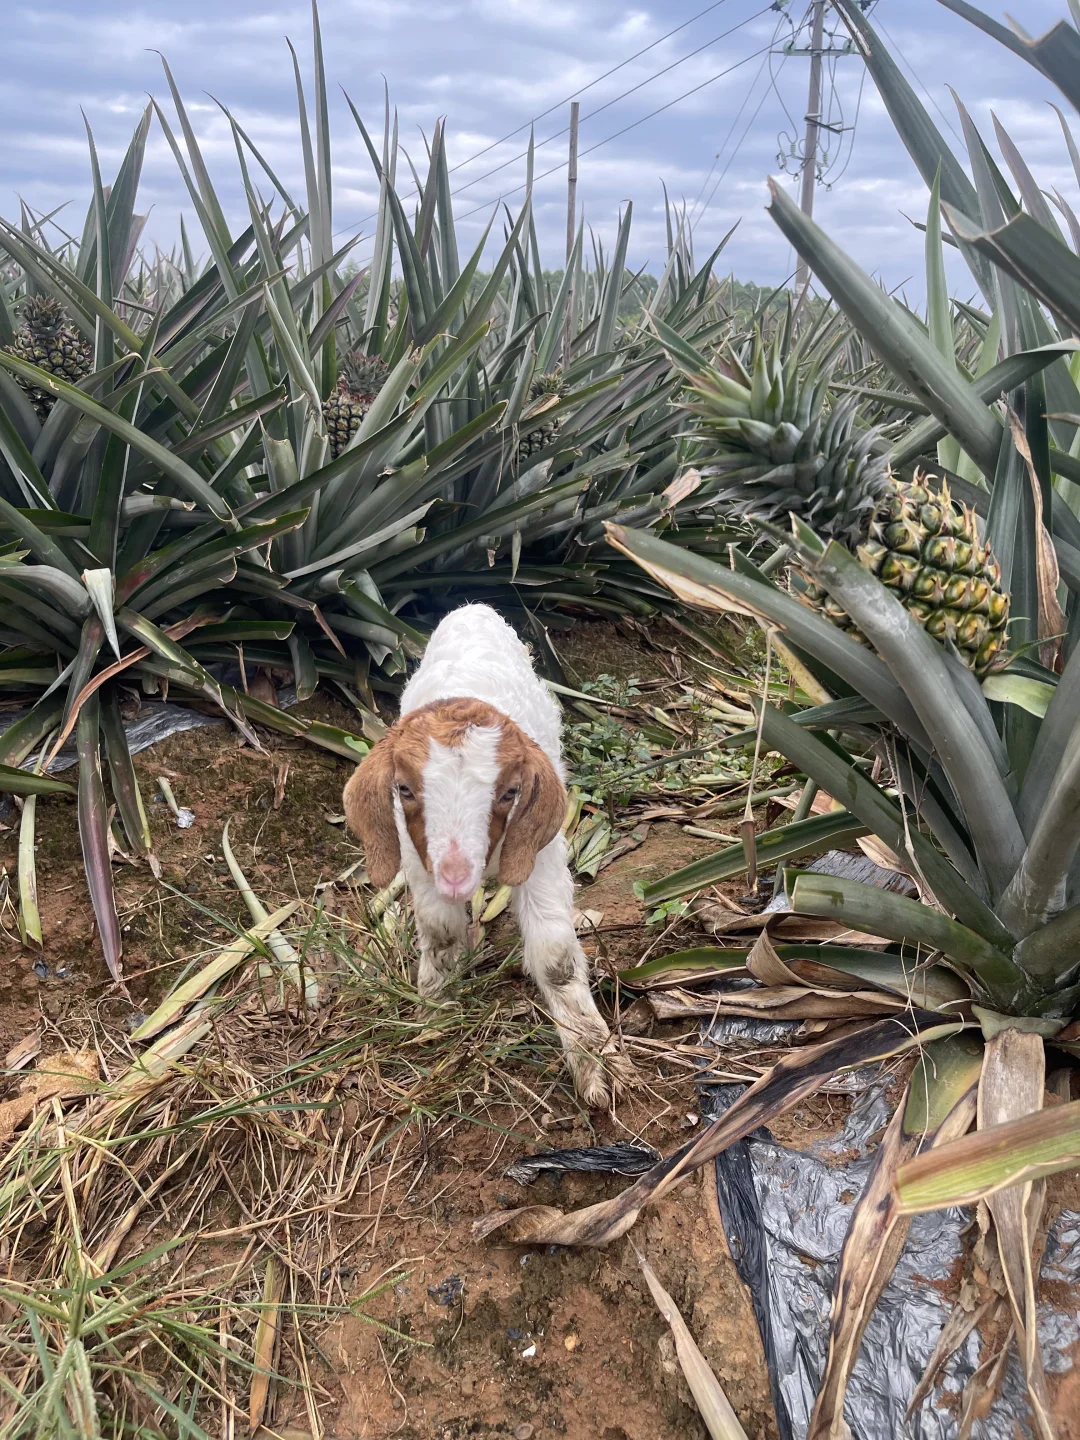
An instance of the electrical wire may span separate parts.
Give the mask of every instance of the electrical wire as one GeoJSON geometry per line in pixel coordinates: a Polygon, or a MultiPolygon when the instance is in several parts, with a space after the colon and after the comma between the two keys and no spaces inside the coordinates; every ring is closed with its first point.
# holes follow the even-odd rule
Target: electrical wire
{"type": "Polygon", "coordinates": [[[888,40],[905,66],[918,84],[961,147],[966,148],[962,138],[927,86],[920,77],[895,40],[885,28],[879,17],[876,26],[888,40]]]}
{"type": "Polygon", "coordinates": [[[829,182],[830,187],[842,178],[850,164],[854,148],[866,78],[866,69],[863,67],[858,90],[854,117],[850,129],[850,140],[847,155],[842,165],[829,182]]]}
{"type": "MultiPolygon", "coordinates": [[[[700,208],[706,208],[716,190],[710,193],[710,200],[701,205],[702,198],[721,158],[758,83],[766,65],[769,65],[771,78],[771,58],[773,51],[772,46],[762,58],[761,64],[751,82],[705,177],[691,207],[691,215],[700,208]]],[[[781,12],[772,37],[773,48],[785,22],[790,26],[790,18],[785,12],[781,12]]],[[[754,119],[760,112],[765,96],[754,113],[754,119]]],[[[781,71],[785,62],[781,61],[781,71]]],[[[691,225],[696,222],[691,218],[691,225]]]]}
{"type": "Polygon", "coordinates": [[[744,128],[743,132],[723,169],[718,176],[708,197],[691,223],[692,227],[699,224],[705,212],[711,204],[723,181],[735,160],[746,138],[754,124],[770,93],[771,86],[767,85],[764,90],[756,108],[744,128]]]}
{"type": "MultiPolygon", "coordinates": [[[[786,102],[777,82],[777,77],[789,57],[786,48],[781,54],[781,61],[778,71],[773,71],[771,55],[769,61],[770,85],[778,100],[791,130],[791,154],[794,155],[797,133],[799,128],[798,123],[788,110],[786,102]]],[[[812,10],[809,6],[797,25],[785,15],[791,28],[791,36],[789,44],[793,44],[799,32],[806,27],[810,20],[812,10]]],[[[787,133],[781,130],[778,140],[782,143],[787,133]]],[[[777,34],[781,26],[778,24],[777,34]]]]}
{"type": "MultiPolygon", "coordinates": [[[[758,19],[770,9],[771,5],[766,5],[760,10],[674,61],[583,116],[580,123],[585,123],[712,46],[758,19]]],[[[460,194],[528,156],[530,150],[526,148],[483,174],[464,183],[451,192],[454,197],[460,194]]],[[[533,145],[534,152],[570,132],[567,125],[533,145]]]]}
{"type": "Polygon", "coordinates": [[[517,127],[513,130],[449,169],[451,174],[476,160],[521,132],[580,96],[640,57],[716,9],[726,4],[729,0],[714,0],[714,2],[633,54],[627,57],[586,84],[517,127]]]}
{"type": "Polygon", "coordinates": [[[708,185],[759,80],[768,61],[768,53],[766,53],[745,94],[741,103],[700,187],[697,195],[692,203],[691,216],[697,209],[708,185]]]}
{"type": "MultiPolygon", "coordinates": [[[[594,144],[579,152],[579,159],[594,152],[637,127],[674,106],[765,53],[770,46],[766,45],[758,49],[664,104],[594,144]]],[[[461,221],[488,208],[527,187],[525,181],[496,197],[479,205],[457,217],[461,221]]],[[[567,167],[568,160],[564,159],[534,178],[533,184],[567,167]]]]}
{"type": "MultiPolygon", "coordinates": [[[[592,89],[604,80],[706,15],[726,4],[729,0],[714,0],[711,4],[610,68],[586,84],[506,134],[448,169],[448,173],[452,174],[472,163],[572,100],[592,89]]],[[[589,119],[679,64],[758,17],[763,11],[709,41],[701,47],[661,70],[590,113],[584,119],[589,119]]],[[[498,166],[453,191],[455,195],[528,155],[527,149],[498,166]]],[[[373,212],[351,225],[340,228],[333,233],[335,237],[363,225],[376,218],[378,212],[373,212]]],[[[569,132],[567,125],[532,148],[539,148],[569,132]]]]}
{"type": "MultiPolygon", "coordinates": [[[[643,87],[646,84],[664,74],[698,53],[712,44],[731,35],[744,28],[758,19],[770,9],[772,5],[764,5],[761,10],[755,12],[710,41],[676,61],[638,83],[587,114],[583,119],[586,121],[594,117],[643,87]]],[[[737,68],[748,61],[763,53],[763,49],[754,52],[736,65],[718,73],[700,84],[684,92],[668,103],[659,107],[625,127],[592,146],[588,147],[584,150],[579,152],[579,157],[586,155],[624,134],[629,130],[661,113],[668,108],[700,90],[725,75],[731,72],[732,69],[737,68]]],[[[477,177],[451,192],[454,196],[496,173],[510,164],[527,156],[530,151],[526,150],[516,155],[509,160],[487,172],[483,176],[477,177]]],[[[487,201],[464,214],[469,215],[475,214],[478,210],[487,208],[491,204],[497,204],[508,196],[515,193],[524,187],[524,183],[514,187],[507,191],[495,197],[494,201],[487,201]]],[[[342,227],[334,232],[335,236],[351,231],[355,231],[358,227],[362,226],[372,219],[376,218],[378,212],[374,212],[349,225],[342,227]]],[[[543,172],[538,176],[534,177],[535,180],[540,180],[566,166],[569,161],[563,160],[548,170],[543,172]]],[[[550,136],[546,137],[544,141],[539,142],[539,145],[532,147],[534,150],[567,133],[569,127],[563,127],[563,129],[550,136]]],[[[696,16],[691,18],[697,19],[708,11],[702,11],[696,16]]],[[[682,29],[691,22],[687,21],[684,25],[676,28],[682,29]]],[[[631,56],[628,61],[623,63],[629,63],[629,60],[637,57],[631,56]]],[[[460,219],[466,218],[464,215],[457,217],[460,219]]],[[[769,47],[764,47],[766,53],[769,47]]],[[[709,9],[716,8],[715,6],[709,7],[709,9]]],[[[673,31],[668,33],[671,34],[676,33],[673,31]]],[[[644,49],[654,48],[650,46],[644,49]]],[[[638,53],[644,53],[644,50],[638,53]]],[[[599,80],[604,77],[598,77],[599,80]]],[[[460,168],[458,165],[455,169],[460,168]]],[[[617,69],[621,67],[613,67],[617,69]]],[[[580,91],[576,93],[584,93],[580,91]]],[[[653,44],[661,42],[658,41],[653,44]]]]}

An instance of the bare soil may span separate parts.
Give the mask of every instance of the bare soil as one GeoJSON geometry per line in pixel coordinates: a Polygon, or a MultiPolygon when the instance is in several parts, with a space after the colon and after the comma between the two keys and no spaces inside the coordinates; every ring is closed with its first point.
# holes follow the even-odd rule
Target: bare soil
{"type": "MultiPolygon", "coordinates": [[[[495,1164],[496,1137],[473,1130],[392,1209],[380,1237],[380,1254],[408,1264],[408,1276],[366,1310],[423,1345],[404,1343],[360,1318],[348,1318],[321,1341],[344,1397],[336,1422],[339,1436],[368,1437],[565,1436],[572,1440],[663,1440],[706,1436],[680,1372],[669,1333],[645,1288],[629,1240],[601,1252],[509,1248],[472,1242],[468,1231],[472,1217],[510,1202],[578,1206],[612,1196],[626,1181],[579,1177],[537,1182],[526,1191],[498,1175],[515,1147],[508,1146],[495,1164]]],[[[682,1310],[752,1438],[775,1436],[766,1374],[753,1315],[726,1249],[711,1185],[697,1177],[680,1195],[657,1207],[633,1235],[682,1310]]],[[[685,1138],[674,1117],[648,1131],[661,1147],[685,1138]]],[[[587,1140],[587,1135],[566,1132],[565,1143],[587,1140]]],[[[375,1261],[358,1283],[371,1282],[375,1261]]]]}
{"type": "MultiPolygon", "coordinates": [[[[328,1324],[314,1316],[304,1340],[308,1387],[277,1387],[273,1432],[294,1437],[311,1433],[313,1408],[325,1433],[353,1440],[459,1440],[463,1437],[564,1437],[568,1440],[703,1440],[706,1434],[681,1373],[670,1336],[641,1279],[633,1246],[643,1250],[679,1307],[752,1440],[777,1435],[756,1322],[724,1241],[710,1170],[650,1211],[629,1237],[603,1252],[520,1250],[471,1240],[471,1220],[495,1208],[542,1202],[570,1209],[610,1197],[628,1183],[616,1177],[570,1176],[522,1187],[501,1177],[507,1163],[532,1149],[640,1138],[666,1153],[685,1141],[698,1116],[690,1071],[683,1083],[636,1091],[619,1104],[617,1116],[584,1118],[571,1104],[545,1131],[520,1129],[508,1107],[490,1110],[482,1124],[411,1125],[395,1158],[370,1171],[357,1213],[339,1216],[343,1244],[334,1279],[338,1297],[356,1311],[328,1324]],[[389,1276],[392,1285],[373,1299],[364,1298],[389,1276]]],[[[79,1029],[88,1012],[123,1033],[165,993],[189,963],[224,943],[247,918],[221,854],[222,827],[229,820],[235,854],[264,904],[304,898],[361,857],[340,821],[341,793],[350,762],[279,737],[265,736],[266,754],[250,750],[225,724],[180,734],[135,758],[147,800],[163,774],[196,820],[180,830],[164,802],[149,806],[162,883],[141,866],[119,863],[116,872],[130,1003],[112,985],[100,957],[82,871],[73,805],[57,798],[38,800],[38,869],[44,943],[40,956],[21,947],[8,908],[0,980],[0,1055],[38,1028],[47,1054],[79,1029]]],[[[579,905],[603,913],[596,933],[585,941],[602,972],[702,940],[688,920],[650,928],[632,889],[710,851],[716,844],[659,820],[638,849],[620,858],[579,894],[579,905]]],[[[605,670],[629,678],[642,672],[642,654],[609,625],[579,625],[559,642],[576,676],[605,670]]],[[[847,1110],[844,1099],[818,1095],[773,1127],[786,1144],[805,1144],[836,1132],[847,1110]]],[[[1049,1378],[1062,1440],[1080,1440],[1080,1370],[1049,1378]]],[[[322,694],[300,710],[352,727],[351,713],[322,694]]],[[[17,816],[0,833],[0,863],[15,877],[17,816]]],[[[1080,1206],[1074,1177],[1050,1185],[1053,1204],[1080,1206]]],[[[289,1353],[284,1368],[296,1375],[299,1357],[289,1353]]],[[[243,1264],[241,1245],[226,1257],[243,1264]]]]}
{"type": "MultiPolygon", "coordinates": [[[[445,1134],[416,1126],[393,1164],[371,1170],[363,1216],[339,1229],[349,1253],[337,1276],[340,1301],[359,1304],[362,1314],[312,1326],[306,1338],[311,1392],[325,1432],[345,1438],[563,1435],[573,1440],[665,1440],[706,1435],[681,1374],[669,1334],[642,1282],[632,1247],[625,1241],[602,1253],[519,1251],[471,1241],[471,1220],[492,1208],[535,1201],[572,1207],[612,1196],[628,1182],[617,1177],[572,1176],[521,1187],[499,1176],[509,1162],[530,1149],[640,1138],[666,1152],[686,1140],[697,1103],[690,1075],[680,1094],[630,1096],[612,1117],[586,1119],[573,1107],[546,1133],[522,1134],[511,1111],[487,1113],[484,1126],[457,1125],[445,1134]],[[395,1266],[406,1274],[373,1301],[361,1300],[395,1266]]],[[[115,870],[129,1004],[110,981],[98,948],[80,857],[74,805],[61,799],[39,799],[37,864],[44,944],[40,955],[20,946],[9,910],[0,983],[0,1056],[33,1031],[42,1030],[44,1054],[84,1030],[87,1017],[124,1033],[155,1005],[189,964],[226,942],[247,917],[222,857],[221,834],[227,820],[236,857],[265,905],[303,897],[359,859],[359,851],[338,820],[349,761],[279,737],[265,735],[266,754],[252,751],[224,724],[174,736],[135,758],[163,876],[158,884],[144,867],[118,863],[115,870]],[[169,779],[178,803],[196,816],[190,828],[180,830],[156,789],[159,775],[169,779]]],[[[677,1301],[753,1440],[775,1435],[764,1361],[750,1304],[727,1253],[712,1187],[698,1177],[636,1229],[634,1238],[677,1301]]],[[[598,933],[585,942],[601,963],[633,964],[649,947],[677,948],[682,941],[647,927],[632,882],[657,877],[712,848],[673,824],[657,823],[642,848],[621,858],[581,893],[579,903],[603,912],[598,933]]],[[[278,1388],[273,1409],[274,1430],[311,1432],[309,1402],[300,1389],[278,1388]]],[[[300,709],[347,727],[354,722],[344,708],[322,695],[300,709]]],[[[0,833],[0,864],[15,876],[18,815],[0,833]]],[[[607,626],[605,667],[618,662],[621,637],[607,626]]],[[[242,1261],[244,1247],[220,1246],[220,1260],[242,1261]]],[[[221,1223],[236,1218],[224,1196],[221,1223]]]]}

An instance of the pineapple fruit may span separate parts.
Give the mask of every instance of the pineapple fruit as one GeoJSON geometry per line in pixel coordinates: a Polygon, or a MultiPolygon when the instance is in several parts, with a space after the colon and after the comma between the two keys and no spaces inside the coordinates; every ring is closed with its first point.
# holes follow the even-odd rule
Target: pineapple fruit
{"type": "Polygon", "coordinates": [[[389,368],[379,356],[367,356],[358,350],[351,350],[346,354],[335,388],[323,403],[322,410],[326,425],[332,458],[337,458],[346,448],[356,433],[389,375],[389,368]]]}
{"type": "MultiPolygon", "coordinates": [[[[16,357],[74,385],[92,371],[93,349],[89,340],[71,323],[61,302],[50,297],[32,296],[23,301],[19,313],[20,325],[15,334],[14,344],[7,349],[16,357]]],[[[39,419],[44,423],[55,403],[55,396],[27,381],[19,381],[30,400],[39,419]]]]}
{"type": "MultiPolygon", "coordinates": [[[[560,432],[560,421],[554,417],[529,430],[518,442],[516,456],[518,469],[527,467],[531,462],[533,456],[553,444],[560,432]]],[[[533,379],[529,391],[529,403],[533,414],[541,401],[561,398],[566,392],[561,370],[556,370],[533,379]]]]}
{"type": "MultiPolygon", "coordinates": [[[[854,396],[825,411],[827,376],[799,373],[798,351],[784,365],[775,346],[769,354],[759,338],[755,343],[752,375],[736,360],[728,360],[728,375],[713,367],[694,379],[685,405],[697,417],[702,473],[716,477],[718,494],[743,519],[783,523],[793,513],[827,539],[838,540],[887,586],[936,639],[953,641],[965,663],[981,678],[1003,658],[1009,605],[997,559],[979,536],[975,513],[951,498],[947,484],[920,470],[909,483],[894,477],[884,456],[873,453],[876,431],[856,428],[854,396]]],[[[804,576],[801,597],[861,642],[863,638],[838,605],[804,576]]]]}

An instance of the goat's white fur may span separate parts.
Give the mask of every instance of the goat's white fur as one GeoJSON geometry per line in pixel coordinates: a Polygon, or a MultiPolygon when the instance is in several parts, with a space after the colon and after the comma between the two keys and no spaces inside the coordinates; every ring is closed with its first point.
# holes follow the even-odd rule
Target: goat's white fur
{"type": "MultiPolygon", "coordinates": [[[[512,903],[523,941],[525,970],[532,977],[558,1030],[578,1092],[588,1105],[606,1105],[610,1099],[610,1086],[600,1056],[611,1037],[590,992],[588,963],[573,924],[573,882],[566,860],[566,845],[561,833],[539,852],[531,876],[513,890],[512,903]]],[[[401,715],[436,701],[460,697],[485,701],[517,724],[544,752],[561,780],[565,778],[561,749],[559,705],[535,673],[527,650],[512,629],[487,605],[468,605],[451,612],[432,634],[420,665],[403,690],[401,715]]],[[[477,726],[454,752],[432,740],[424,777],[425,832],[431,865],[436,870],[453,838],[468,857],[486,856],[487,825],[498,769],[498,729],[477,726]]],[[[441,894],[408,835],[400,804],[395,798],[395,818],[405,873],[411,890],[420,948],[418,990],[425,996],[436,996],[453,975],[467,946],[467,900],[448,900],[441,894]]],[[[481,858],[474,880],[498,870],[498,849],[485,867],[481,858]]]]}
{"type": "Polygon", "coordinates": [[[545,752],[561,779],[566,779],[561,757],[561,716],[556,700],[535,674],[528,651],[514,631],[489,605],[473,604],[460,607],[446,616],[430,636],[422,661],[402,692],[401,715],[437,700],[461,697],[484,700],[516,723],[545,752]]]}

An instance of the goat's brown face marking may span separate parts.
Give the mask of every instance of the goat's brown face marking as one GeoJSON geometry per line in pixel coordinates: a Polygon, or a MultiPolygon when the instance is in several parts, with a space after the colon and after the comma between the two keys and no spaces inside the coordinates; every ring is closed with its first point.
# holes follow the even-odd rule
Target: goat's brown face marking
{"type": "Polygon", "coordinates": [[[488,770],[486,854],[473,856],[481,874],[501,841],[500,879],[509,884],[521,884],[531,871],[537,852],[557,834],[565,811],[565,790],[545,754],[511,720],[486,702],[462,697],[433,702],[402,717],[368,755],[346,787],[345,808],[350,827],[363,839],[373,883],[386,884],[400,865],[400,852],[387,844],[390,830],[397,841],[393,818],[393,796],[398,797],[408,835],[427,871],[437,874],[448,837],[431,833],[431,825],[464,824],[475,835],[476,808],[456,822],[442,815],[436,818],[425,812],[425,777],[438,756],[465,749],[470,737],[479,732],[498,737],[494,761],[498,771],[488,770]],[[393,848],[377,875],[372,853],[393,848]],[[393,860],[395,869],[386,880],[379,877],[393,860]]]}

